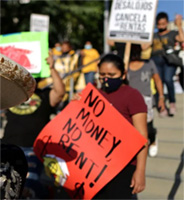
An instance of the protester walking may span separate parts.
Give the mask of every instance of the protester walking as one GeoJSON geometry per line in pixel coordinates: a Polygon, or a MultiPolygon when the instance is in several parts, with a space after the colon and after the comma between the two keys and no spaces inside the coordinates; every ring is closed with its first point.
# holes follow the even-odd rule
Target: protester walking
{"type": "MultiPolygon", "coordinates": [[[[175,23],[178,29],[178,31],[173,30],[171,31],[167,28],[168,26],[168,17],[167,13],[163,12],[159,13],[156,18],[156,24],[158,31],[154,35],[153,43],[152,47],[152,58],[154,61],[156,65],[163,84],[166,84],[167,89],[168,93],[169,107],[169,114],[173,116],[176,112],[176,107],[175,103],[176,103],[174,87],[173,77],[175,74],[176,70],[176,66],[173,65],[175,64],[169,64],[167,60],[166,60],[164,56],[166,49],[168,53],[174,50],[174,46],[177,41],[179,42],[183,42],[184,40],[184,35],[182,27],[182,16],[178,15],[176,15],[175,23]]],[[[168,115],[168,113],[165,109],[164,111],[159,114],[163,117],[168,115]]]]}
{"type": "MultiPolygon", "coordinates": [[[[81,62],[81,58],[80,53],[74,50],[70,42],[68,41],[63,41],[61,45],[61,55],[56,59],[54,63],[54,67],[57,71],[62,79],[65,85],[65,89],[66,91],[61,103],[58,106],[56,110],[59,112],[68,104],[72,97],[75,92],[80,91],[85,88],[85,83],[84,74],[79,71],[77,71],[78,67],[82,64],[81,62]],[[76,73],[71,74],[73,73],[71,72],[76,71],[76,73]]],[[[42,88],[43,88],[47,87],[53,83],[52,77],[48,77],[41,81],[42,88]]],[[[55,58],[52,52],[51,51],[53,58],[55,58]]]]}
{"type": "Polygon", "coordinates": [[[86,41],[85,46],[84,44],[84,48],[81,52],[82,58],[82,64],[87,66],[82,69],[83,74],[84,73],[86,85],[90,82],[93,84],[94,82],[95,75],[97,71],[98,67],[97,65],[98,61],[96,61],[95,60],[99,58],[100,56],[98,52],[94,47],[93,49],[92,43],[90,41],[86,41]],[[87,65],[88,63],[92,62],[93,60],[94,62],[88,65],[87,65]]]}
{"type": "MultiPolygon", "coordinates": [[[[101,94],[126,118],[129,122],[133,124],[138,131],[146,138],[147,138],[146,118],[147,114],[146,113],[147,109],[143,99],[140,93],[136,90],[126,85],[124,65],[122,59],[118,56],[112,54],[108,54],[102,58],[99,64],[99,76],[102,86],[100,90],[101,94]]],[[[129,164],[111,181],[93,198],[96,199],[131,199],[133,194],[141,192],[145,187],[145,172],[147,152],[147,146],[145,146],[129,164]]],[[[121,163],[121,157],[120,160],[121,163]]]]}
{"type": "Polygon", "coordinates": [[[131,47],[130,57],[130,61],[128,71],[128,77],[129,85],[132,87],[136,89],[142,94],[148,109],[147,120],[148,133],[149,143],[149,156],[154,157],[157,155],[158,151],[158,141],[156,136],[157,132],[157,131],[153,124],[154,117],[153,106],[153,98],[151,90],[151,79],[153,78],[156,87],[159,95],[159,99],[158,106],[162,112],[166,109],[164,103],[163,85],[158,73],[157,69],[153,61],[151,60],[145,61],[141,60],[141,54],[142,52],[141,45],[132,44],[131,47]]]}
{"type": "MultiPolygon", "coordinates": [[[[53,79],[53,89],[49,88],[42,90],[36,88],[35,93],[31,96],[29,100],[25,102],[20,105],[13,107],[8,110],[6,114],[7,118],[7,123],[4,132],[4,136],[1,142],[5,144],[11,144],[16,145],[22,148],[26,156],[28,163],[28,172],[27,178],[23,192],[23,198],[30,198],[34,199],[43,198],[47,198],[43,195],[47,192],[42,187],[40,183],[40,177],[43,167],[42,163],[37,158],[33,151],[33,144],[36,138],[42,129],[50,120],[50,115],[55,111],[54,108],[62,99],[64,95],[65,91],[65,86],[63,82],[58,73],[54,67],[54,60],[51,55],[46,59],[50,67],[51,76],[53,79]]],[[[39,79],[36,80],[39,81],[39,79]]]]}
{"type": "MultiPolygon", "coordinates": [[[[122,60],[119,56],[112,54],[106,54],[101,60],[98,65],[99,69],[99,78],[102,86],[99,90],[102,95],[132,124],[146,139],[147,137],[147,127],[146,123],[147,113],[147,108],[143,98],[141,94],[136,90],[127,85],[127,82],[125,78],[125,73],[124,64],[122,60]]],[[[145,173],[147,153],[147,143],[141,150],[120,173],[98,192],[93,199],[132,199],[135,194],[140,192],[144,190],[145,186],[145,173]]],[[[73,99],[78,99],[79,97],[78,95],[73,99]]],[[[122,158],[120,158],[120,163],[122,158]]]]}

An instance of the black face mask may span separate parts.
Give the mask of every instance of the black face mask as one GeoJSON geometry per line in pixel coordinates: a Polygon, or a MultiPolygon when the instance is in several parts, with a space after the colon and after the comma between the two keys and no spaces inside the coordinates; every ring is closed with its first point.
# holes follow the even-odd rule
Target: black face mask
{"type": "Polygon", "coordinates": [[[158,33],[159,31],[160,33],[166,31],[168,29],[166,28],[165,28],[158,29],[158,33]]]}
{"type": "Polygon", "coordinates": [[[102,90],[108,93],[114,92],[115,91],[122,85],[123,81],[122,77],[116,78],[105,78],[107,77],[101,79],[102,81],[102,90]]]}

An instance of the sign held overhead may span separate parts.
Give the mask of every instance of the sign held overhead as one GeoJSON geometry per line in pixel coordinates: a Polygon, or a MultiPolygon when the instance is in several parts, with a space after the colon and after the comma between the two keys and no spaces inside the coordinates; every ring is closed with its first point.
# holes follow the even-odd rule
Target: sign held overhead
{"type": "Polygon", "coordinates": [[[30,31],[33,32],[48,32],[49,30],[49,16],[47,15],[35,14],[31,14],[30,21],[30,31]]]}
{"type": "Polygon", "coordinates": [[[152,41],[154,25],[155,25],[155,17],[157,5],[157,0],[113,0],[111,11],[109,26],[109,38],[110,40],[126,42],[127,41],[134,43],[151,43],[152,41]]]}

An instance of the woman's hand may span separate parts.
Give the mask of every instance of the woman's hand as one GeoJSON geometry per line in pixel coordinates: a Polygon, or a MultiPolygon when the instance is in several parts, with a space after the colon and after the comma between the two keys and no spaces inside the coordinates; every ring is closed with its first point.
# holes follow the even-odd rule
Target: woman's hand
{"type": "MultiPolygon", "coordinates": [[[[132,193],[133,194],[138,193],[144,190],[145,188],[145,179],[146,163],[148,148],[148,143],[146,143],[144,147],[137,155],[137,160],[136,169],[132,177],[131,183],[130,187],[133,188],[132,193]]],[[[132,116],[132,118],[134,127],[141,133],[141,135],[147,139],[147,114],[145,113],[139,113],[132,116]]]]}
{"type": "Polygon", "coordinates": [[[164,111],[166,108],[165,107],[164,96],[163,98],[159,98],[158,105],[158,106],[160,109],[160,111],[164,111]]]}
{"type": "Polygon", "coordinates": [[[53,69],[54,67],[54,60],[52,52],[49,52],[49,56],[46,58],[47,64],[49,64],[50,69],[53,69]]]}
{"type": "Polygon", "coordinates": [[[72,98],[72,100],[78,100],[78,102],[81,98],[82,93],[80,92],[75,94],[74,94],[72,98]]]}
{"type": "Polygon", "coordinates": [[[182,25],[182,16],[178,14],[177,14],[175,18],[175,21],[174,22],[177,27],[181,27],[182,25]]]}
{"type": "Polygon", "coordinates": [[[145,189],[145,171],[143,170],[136,169],[132,177],[131,183],[130,187],[133,188],[132,194],[134,194],[139,193],[145,189]]]}

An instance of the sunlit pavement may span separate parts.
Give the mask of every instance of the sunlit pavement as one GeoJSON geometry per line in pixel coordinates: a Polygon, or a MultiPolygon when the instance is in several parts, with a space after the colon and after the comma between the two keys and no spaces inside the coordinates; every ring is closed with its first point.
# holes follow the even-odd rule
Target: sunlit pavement
{"type": "Polygon", "coordinates": [[[155,118],[154,123],[156,128],[158,132],[159,150],[157,156],[153,158],[148,157],[147,163],[146,180],[146,190],[138,195],[138,199],[141,200],[145,199],[148,200],[156,199],[161,200],[168,200],[172,199],[183,200],[184,198],[184,186],[183,182],[184,178],[183,167],[183,161],[184,127],[184,111],[183,107],[184,103],[184,94],[176,94],[177,103],[176,101],[177,112],[175,116],[173,117],[160,118],[155,110],[155,118]]]}

